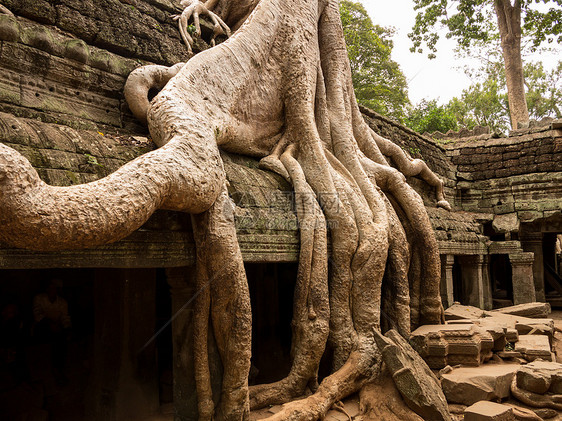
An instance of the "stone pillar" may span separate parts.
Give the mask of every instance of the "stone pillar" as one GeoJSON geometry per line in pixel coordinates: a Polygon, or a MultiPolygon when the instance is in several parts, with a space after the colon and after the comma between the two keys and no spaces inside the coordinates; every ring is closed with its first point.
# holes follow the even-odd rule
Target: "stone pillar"
{"type": "Polygon", "coordinates": [[[143,419],[159,411],[159,390],[156,351],[156,343],[150,341],[154,334],[156,320],[155,301],[156,271],[151,269],[99,269],[95,271],[94,291],[95,313],[94,356],[92,375],[87,413],[87,418],[95,420],[122,421],[143,419]]]}
{"type": "Polygon", "coordinates": [[[534,255],[534,260],[532,266],[536,301],[545,302],[544,272],[543,253],[543,234],[539,232],[537,233],[526,233],[524,237],[521,240],[522,249],[526,252],[532,252],[534,255]]]}
{"type": "Polygon", "coordinates": [[[192,329],[193,299],[195,292],[195,284],[194,280],[195,268],[183,268],[166,268],[167,281],[170,287],[172,302],[172,330],[173,352],[173,390],[176,421],[196,421],[198,418],[197,399],[194,375],[192,347],[192,329]]]}
{"type": "Polygon", "coordinates": [[[484,305],[484,310],[493,310],[493,300],[491,280],[490,273],[490,255],[483,255],[482,274],[483,283],[484,305]]]}
{"type": "Polygon", "coordinates": [[[512,280],[514,305],[536,301],[535,290],[535,284],[533,280],[533,267],[534,257],[532,252],[523,252],[521,253],[517,253],[509,254],[509,258],[512,266],[512,280]]]}
{"type": "Polygon", "coordinates": [[[464,256],[459,256],[459,263],[461,267],[461,272],[463,301],[469,305],[483,309],[485,305],[484,300],[484,292],[482,271],[483,261],[483,255],[466,255],[464,256]]]}
{"type": "Polygon", "coordinates": [[[452,305],[454,301],[454,292],[453,275],[454,255],[441,255],[441,296],[444,308],[446,309],[452,305]]]}

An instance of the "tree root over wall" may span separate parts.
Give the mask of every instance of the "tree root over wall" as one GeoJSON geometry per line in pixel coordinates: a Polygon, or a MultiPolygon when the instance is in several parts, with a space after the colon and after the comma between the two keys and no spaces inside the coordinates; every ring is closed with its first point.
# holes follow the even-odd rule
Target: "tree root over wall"
{"type": "MultiPolygon", "coordinates": [[[[139,117],[147,119],[151,135],[160,148],[134,160],[106,178],[88,184],[63,188],[44,185],[28,162],[8,147],[0,145],[0,240],[19,247],[46,250],[87,247],[119,240],[141,226],[156,208],[191,212],[197,248],[197,281],[202,292],[198,295],[194,323],[194,353],[200,420],[248,420],[250,408],[287,403],[271,420],[317,420],[336,402],[358,390],[380,372],[380,356],[372,332],[394,326],[404,336],[421,323],[441,323],[443,314],[439,293],[440,265],[437,243],[421,198],[406,182],[404,177],[418,175],[436,188],[438,205],[449,207],[443,196],[443,182],[420,160],[410,160],[398,146],[374,133],[363,120],[355,100],[337,0],[219,0],[216,10],[236,10],[238,1],[246,12],[259,3],[244,24],[226,42],[194,56],[185,66],[151,75],[150,67],[142,69],[131,80],[151,79],[164,87],[152,102],[128,98],[139,117]],[[293,185],[300,228],[301,246],[293,313],[292,367],[287,377],[277,383],[248,387],[251,350],[251,312],[248,288],[235,230],[233,206],[227,194],[219,149],[259,157],[261,166],[285,176],[293,185]],[[220,401],[213,402],[207,348],[209,319],[224,368],[220,401]],[[318,385],[318,367],[327,345],[333,350],[333,372],[318,385]],[[332,247],[331,256],[326,245],[330,235],[332,247]],[[303,399],[306,389],[314,392],[303,399]]],[[[238,14],[231,20],[223,14],[226,24],[237,27],[238,14]]]]}

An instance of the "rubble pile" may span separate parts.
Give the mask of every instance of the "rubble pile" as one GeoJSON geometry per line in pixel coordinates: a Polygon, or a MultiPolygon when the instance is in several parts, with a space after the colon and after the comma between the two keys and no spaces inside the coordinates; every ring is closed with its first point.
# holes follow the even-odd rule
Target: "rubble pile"
{"type": "MultiPolygon", "coordinates": [[[[412,332],[409,344],[423,360],[416,361],[416,365],[427,365],[437,376],[442,389],[436,399],[443,395],[447,401],[452,419],[471,421],[512,420],[538,421],[546,419],[562,420],[562,364],[557,363],[553,345],[556,341],[554,321],[547,317],[550,313],[550,305],[543,303],[530,303],[489,311],[456,303],[445,311],[446,324],[440,325],[424,325],[412,332]]],[[[398,390],[405,396],[409,390],[402,390],[397,382],[398,390]]],[[[399,351],[395,349],[390,355],[396,356],[399,351]]],[[[404,349],[403,344],[395,343],[404,349]]],[[[410,408],[419,414],[409,403],[410,408]]],[[[446,415],[439,418],[446,419],[446,415]]]]}

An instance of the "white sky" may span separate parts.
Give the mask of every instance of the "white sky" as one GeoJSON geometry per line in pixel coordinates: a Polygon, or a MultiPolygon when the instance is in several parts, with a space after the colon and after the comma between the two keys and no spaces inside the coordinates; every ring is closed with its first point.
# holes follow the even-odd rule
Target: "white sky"
{"type": "MultiPolygon", "coordinates": [[[[394,44],[392,58],[399,63],[408,81],[410,102],[415,105],[422,99],[438,99],[438,103],[445,103],[455,96],[459,96],[471,83],[470,79],[464,74],[463,66],[469,63],[468,59],[461,60],[455,58],[454,51],[456,44],[454,40],[446,39],[443,34],[440,38],[437,48],[437,58],[430,61],[427,57],[427,48],[422,54],[410,52],[411,42],[407,35],[411,31],[415,18],[416,12],[413,8],[413,0],[358,0],[364,5],[373,23],[383,26],[391,26],[395,28],[396,32],[393,38],[394,44]]],[[[553,67],[559,57],[554,56],[548,57],[542,55],[534,60],[542,60],[547,68],[553,67]]]]}

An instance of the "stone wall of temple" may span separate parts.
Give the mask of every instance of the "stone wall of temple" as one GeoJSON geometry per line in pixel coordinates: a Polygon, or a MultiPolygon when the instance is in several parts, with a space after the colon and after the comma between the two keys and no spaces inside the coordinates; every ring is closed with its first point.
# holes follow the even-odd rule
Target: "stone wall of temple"
{"type": "Polygon", "coordinates": [[[562,130],[554,122],[549,125],[530,129],[522,129],[511,132],[508,138],[491,138],[483,140],[468,140],[464,139],[449,146],[450,154],[452,163],[457,166],[457,173],[459,177],[468,180],[487,180],[534,173],[552,173],[562,171],[562,130]]]}
{"type": "MultiPolygon", "coordinates": [[[[456,167],[458,180],[457,185],[458,204],[463,210],[503,215],[514,214],[519,221],[525,222],[551,216],[560,211],[562,198],[562,131],[559,122],[555,121],[546,125],[513,131],[505,138],[467,139],[447,145],[447,154],[456,167]]],[[[513,225],[511,231],[517,231],[519,226],[513,225]]]]}

